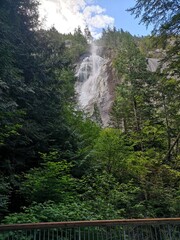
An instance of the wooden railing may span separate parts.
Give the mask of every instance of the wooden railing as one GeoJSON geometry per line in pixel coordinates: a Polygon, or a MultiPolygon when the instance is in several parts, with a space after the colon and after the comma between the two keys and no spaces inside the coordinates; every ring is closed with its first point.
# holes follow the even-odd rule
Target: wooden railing
{"type": "Polygon", "coordinates": [[[158,218],[154,219],[130,219],[110,220],[90,221],[56,222],[37,223],[25,224],[18,224],[0,225],[0,240],[180,240],[180,218],[158,218]]]}

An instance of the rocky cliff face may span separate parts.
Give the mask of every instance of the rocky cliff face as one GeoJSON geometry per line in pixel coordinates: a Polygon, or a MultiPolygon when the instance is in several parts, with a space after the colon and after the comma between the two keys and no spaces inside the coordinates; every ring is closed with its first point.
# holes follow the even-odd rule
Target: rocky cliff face
{"type": "MultiPolygon", "coordinates": [[[[107,58],[100,57],[98,48],[96,46],[92,46],[91,52],[89,55],[84,57],[77,67],[76,75],[78,80],[77,80],[75,88],[77,95],[78,104],[79,108],[85,112],[90,118],[95,118],[95,113],[97,116],[97,110],[103,126],[108,126],[110,121],[109,113],[113,102],[116,83],[120,82],[112,65],[111,59],[107,58]]],[[[148,59],[148,70],[153,72],[157,70],[158,64],[158,59],[148,59]]]]}

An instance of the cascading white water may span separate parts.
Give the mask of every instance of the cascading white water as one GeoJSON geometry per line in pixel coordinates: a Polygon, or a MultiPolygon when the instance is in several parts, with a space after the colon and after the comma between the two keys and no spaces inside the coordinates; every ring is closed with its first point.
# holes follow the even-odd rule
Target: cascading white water
{"type": "Polygon", "coordinates": [[[96,47],[92,45],[92,54],[88,57],[84,58],[77,73],[78,81],[76,88],[78,95],[79,105],[84,109],[86,109],[89,105],[90,104],[96,100],[97,100],[97,96],[99,95],[99,90],[100,90],[98,86],[99,84],[98,78],[100,74],[100,71],[103,65],[104,63],[105,65],[105,60],[96,54],[96,47]]]}
{"type": "Polygon", "coordinates": [[[159,59],[155,58],[148,58],[148,62],[147,69],[152,72],[155,72],[159,66],[160,64],[160,63],[159,59]]]}
{"type": "Polygon", "coordinates": [[[78,80],[76,84],[76,90],[78,97],[78,102],[80,109],[87,113],[91,116],[93,115],[95,104],[98,107],[101,118],[104,125],[107,125],[108,120],[109,120],[107,112],[107,105],[104,101],[109,101],[109,94],[108,85],[107,78],[108,80],[108,75],[106,71],[106,66],[107,60],[101,57],[97,54],[98,48],[98,47],[92,44],[90,56],[84,58],[78,69],[76,74],[78,78],[78,80]]]}

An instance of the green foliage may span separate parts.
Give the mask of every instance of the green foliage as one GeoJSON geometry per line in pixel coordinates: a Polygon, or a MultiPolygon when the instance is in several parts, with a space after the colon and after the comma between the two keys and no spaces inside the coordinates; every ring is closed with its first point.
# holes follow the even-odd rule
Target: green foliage
{"type": "Polygon", "coordinates": [[[9,200],[11,189],[10,184],[8,180],[9,180],[9,179],[1,175],[0,178],[0,221],[3,217],[3,216],[7,214],[8,210],[8,206],[10,199],[9,200]]]}
{"type": "Polygon", "coordinates": [[[132,77],[136,78],[139,76],[135,74],[144,74],[146,67],[146,62],[144,57],[140,52],[131,35],[126,35],[124,41],[123,47],[120,46],[118,50],[118,54],[114,62],[114,64],[117,69],[118,73],[123,75],[126,78],[132,78],[132,77]]]}
{"type": "MultiPolygon", "coordinates": [[[[144,54],[154,50],[153,40],[162,40],[155,47],[164,48],[164,40],[160,37],[139,39],[122,30],[112,29],[103,30],[102,38],[95,42],[101,46],[104,55],[112,60],[113,69],[117,74],[117,78],[121,79],[116,89],[115,101],[112,107],[112,128],[102,128],[90,119],[84,118],[83,114],[75,110],[74,84],[75,80],[74,71],[74,65],[89,49],[88,41],[92,40],[87,27],[84,36],[80,28],[75,29],[74,34],[61,34],[54,28],[45,31],[39,28],[37,4],[36,0],[2,0],[0,7],[0,163],[1,167],[0,188],[0,217],[4,218],[3,223],[13,223],[78,220],[154,217],[165,217],[178,216],[180,195],[179,182],[180,157],[179,144],[180,135],[179,122],[179,94],[180,90],[176,61],[175,46],[178,53],[178,39],[173,29],[178,21],[178,14],[171,12],[175,5],[169,3],[171,15],[169,19],[161,24],[160,33],[164,29],[167,33],[172,29],[173,33],[168,39],[169,43],[166,48],[171,54],[171,59],[174,65],[170,70],[164,69],[158,73],[150,73],[147,69],[147,62],[144,54]]],[[[153,12],[149,5],[145,5],[151,17],[164,6],[156,6],[156,1],[152,1],[155,5],[153,12]]],[[[99,112],[95,111],[94,120],[99,121],[99,112]]],[[[148,16],[149,20],[143,19],[148,22],[153,19],[148,16]]],[[[142,4],[148,1],[136,1],[142,4]]],[[[143,5],[138,5],[139,12],[143,5]]],[[[156,19],[160,19],[159,11],[156,19]]]]}
{"type": "Polygon", "coordinates": [[[97,44],[99,44],[103,50],[103,55],[112,59],[118,54],[118,50],[123,47],[124,47],[124,43],[125,45],[127,40],[128,39],[132,37],[130,33],[128,32],[123,31],[122,29],[118,30],[115,28],[111,29],[111,28],[106,29],[108,30],[103,29],[102,34],[102,38],[101,36],[100,40],[97,40],[97,44]]]}
{"type": "Polygon", "coordinates": [[[101,129],[99,125],[93,121],[83,116],[81,112],[75,111],[71,108],[66,108],[66,115],[68,120],[68,124],[71,126],[72,133],[72,137],[74,141],[74,144],[76,144],[76,153],[72,156],[72,160],[74,164],[73,173],[75,176],[80,177],[84,174],[90,170],[91,162],[91,155],[93,147],[101,131],[101,129]]]}
{"type": "Polygon", "coordinates": [[[74,194],[74,190],[76,181],[70,176],[70,170],[71,164],[69,164],[65,161],[62,161],[58,162],[47,162],[42,165],[42,167],[38,168],[31,169],[25,176],[25,180],[22,185],[20,189],[20,190],[30,203],[34,201],[39,202],[43,202],[49,200],[51,200],[55,202],[63,202],[65,203],[71,201],[75,195],[74,194]]]}
{"type": "MultiPolygon", "coordinates": [[[[0,135],[0,162],[2,172],[13,178],[17,174],[18,183],[12,182],[12,195],[14,199],[10,202],[9,206],[12,211],[18,209],[21,205],[19,198],[24,201],[22,194],[18,190],[22,178],[21,175],[30,170],[39,177],[39,188],[43,187],[43,179],[40,178],[40,172],[45,172],[46,178],[50,177],[47,173],[47,169],[38,168],[43,161],[39,153],[41,153],[50,158],[49,154],[53,151],[61,152],[61,159],[67,158],[69,160],[74,155],[77,147],[73,140],[73,136],[66,112],[66,108],[74,93],[74,83],[75,79],[73,67],[74,61],[71,54],[76,54],[75,60],[86,50],[87,42],[82,33],[67,36],[60,34],[53,28],[47,31],[39,29],[37,2],[36,0],[20,1],[11,1],[3,0],[0,9],[0,49],[0,135]],[[73,42],[70,48],[66,44],[67,38],[73,42]],[[82,48],[79,50],[75,49],[78,44],[82,48]],[[71,52],[71,48],[74,48],[74,53],[71,52]]],[[[50,176],[55,179],[55,175],[50,176]]],[[[36,195],[36,189],[33,194],[36,195]]]]}
{"type": "Polygon", "coordinates": [[[126,133],[133,130],[139,131],[142,127],[142,122],[143,118],[149,119],[151,114],[149,104],[149,99],[151,92],[151,88],[149,87],[151,83],[151,74],[147,70],[147,66],[146,61],[144,57],[141,53],[133,40],[132,36],[127,35],[126,40],[123,46],[119,48],[116,58],[114,60],[114,66],[117,71],[119,75],[123,79],[121,84],[117,88],[116,94],[116,98],[112,110],[112,119],[116,127],[122,127],[126,133]],[[124,108],[125,104],[128,107],[124,108]]]}
{"type": "Polygon", "coordinates": [[[179,8],[179,4],[178,0],[173,1],[167,1],[164,3],[157,0],[153,0],[149,1],[145,0],[136,0],[136,5],[132,8],[128,10],[137,17],[141,16],[143,20],[140,20],[148,26],[152,22],[155,26],[155,28],[160,28],[161,32],[163,30],[170,34],[178,34],[177,29],[178,31],[179,11],[178,13],[179,8]],[[168,15],[167,13],[168,10],[168,15]]]}
{"type": "Polygon", "coordinates": [[[152,216],[166,216],[164,217],[171,216],[178,216],[179,212],[178,202],[179,200],[179,185],[178,181],[179,175],[179,171],[175,170],[171,167],[167,165],[163,165],[158,163],[157,158],[156,160],[156,164],[154,161],[154,164],[150,167],[148,175],[146,176],[146,180],[142,186],[145,194],[147,207],[152,216]],[[165,213],[164,209],[166,209],[165,213]]]}
{"type": "Polygon", "coordinates": [[[131,148],[130,146],[126,145],[126,140],[121,133],[121,132],[116,129],[109,128],[105,128],[107,129],[102,130],[94,146],[92,154],[93,161],[93,165],[97,167],[100,169],[105,170],[107,173],[117,175],[115,176],[123,177],[124,174],[126,174],[126,160],[129,154],[130,154],[131,148]]]}
{"type": "Polygon", "coordinates": [[[135,185],[132,181],[127,182],[129,183],[124,183],[120,184],[117,188],[116,187],[112,193],[112,197],[115,197],[116,202],[115,203],[117,209],[120,209],[123,218],[128,218],[131,216],[134,218],[138,218],[145,217],[145,211],[144,213],[145,208],[144,204],[140,197],[141,193],[142,195],[140,188],[135,185]]]}
{"type": "Polygon", "coordinates": [[[0,37],[0,41],[5,42],[2,46],[2,52],[5,47],[11,54],[11,56],[2,54],[0,61],[6,62],[6,65],[1,65],[0,77],[1,81],[0,85],[2,100],[0,104],[0,117],[1,121],[0,128],[1,132],[0,137],[0,161],[2,165],[8,160],[10,167],[5,169],[5,171],[11,172],[11,164],[14,172],[25,171],[33,166],[37,166],[41,160],[39,156],[38,152],[48,152],[52,149],[57,147],[63,150],[67,147],[64,144],[69,136],[69,130],[64,117],[64,109],[68,99],[74,94],[73,87],[75,77],[71,66],[71,62],[66,55],[66,48],[63,37],[54,29],[50,29],[49,31],[37,30],[38,26],[37,16],[37,3],[34,1],[4,1],[0,8],[0,11],[4,12],[1,23],[3,26],[2,31],[4,30],[0,37]],[[15,17],[13,24],[9,20],[15,17]],[[7,34],[4,29],[9,30],[7,34]]]}
{"type": "Polygon", "coordinates": [[[177,0],[172,1],[170,0],[164,2],[156,0],[137,0],[135,6],[128,10],[137,17],[141,17],[141,22],[147,26],[151,24],[154,26],[153,33],[154,35],[159,37],[164,45],[168,44],[168,50],[166,56],[164,60],[169,66],[169,70],[174,74],[180,76],[178,71],[180,64],[180,59],[178,55],[180,50],[179,28],[180,21],[179,6],[179,1],[177,0]]]}
{"type": "Polygon", "coordinates": [[[167,47],[163,42],[160,37],[150,36],[144,36],[146,37],[137,38],[135,39],[140,50],[143,55],[149,58],[156,58],[160,59],[164,57],[165,55],[165,49],[167,49],[167,47]]]}
{"type": "MultiPolygon", "coordinates": [[[[6,217],[3,222],[7,224],[14,223],[21,223],[42,222],[51,222],[68,221],[87,220],[91,220],[109,218],[109,216],[102,213],[103,212],[98,211],[97,212],[98,208],[94,209],[91,206],[91,202],[77,202],[65,204],[61,203],[62,204],[56,204],[53,202],[49,201],[47,202],[38,204],[36,203],[32,204],[29,208],[25,208],[23,213],[16,214],[12,214],[6,217]]],[[[104,211],[107,215],[110,208],[107,205],[104,211]]],[[[111,219],[115,213],[115,211],[113,211],[113,215],[111,212],[111,219]]]]}
{"type": "Polygon", "coordinates": [[[142,193],[140,188],[135,185],[133,181],[128,181],[124,183],[120,183],[113,175],[108,173],[104,171],[105,172],[96,171],[94,173],[84,177],[80,184],[80,188],[82,192],[81,197],[83,201],[85,200],[89,202],[91,207],[96,210],[96,212],[103,214],[109,214],[108,219],[114,218],[138,217],[142,217],[144,213],[143,214],[144,207],[143,202],[140,197],[142,193]]]}
{"type": "Polygon", "coordinates": [[[84,36],[80,28],[78,27],[79,28],[75,29],[74,34],[70,34],[72,33],[66,35],[64,34],[65,35],[60,34],[62,39],[65,44],[66,48],[65,56],[70,62],[74,64],[78,62],[76,61],[79,61],[79,58],[88,51],[89,47],[88,42],[86,36],[84,36]]]}
{"type": "Polygon", "coordinates": [[[5,112],[7,113],[3,113],[1,119],[0,117],[1,122],[1,126],[0,139],[0,145],[4,145],[7,138],[11,138],[9,137],[17,135],[19,134],[18,131],[22,126],[22,125],[18,123],[14,123],[18,120],[15,120],[17,117],[16,113],[15,113],[5,112]],[[7,117],[8,119],[10,121],[7,121],[7,117]]]}

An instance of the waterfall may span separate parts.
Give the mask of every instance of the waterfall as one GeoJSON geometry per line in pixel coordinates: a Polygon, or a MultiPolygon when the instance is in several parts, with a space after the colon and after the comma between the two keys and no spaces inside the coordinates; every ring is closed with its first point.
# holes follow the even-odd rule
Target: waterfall
{"type": "Polygon", "coordinates": [[[156,71],[160,64],[160,60],[156,58],[149,58],[147,59],[148,61],[148,67],[147,65],[148,70],[152,72],[156,72],[156,71]]]}
{"type": "Polygon", "coordinates": [[[75,88],[77,95],[79,108],[89,115],[91,117],[93,116],[96,106],[97,106],[103,125],[107,125],[109,118],[108,114],[109,102],[110,96],[108,86],[108,74],[106,68],[107,60],[98,55],[98,47],[92,43],[90,55],[85,57],[80,64],[77,70],[76,75],[78,79],[75,88]]]}

